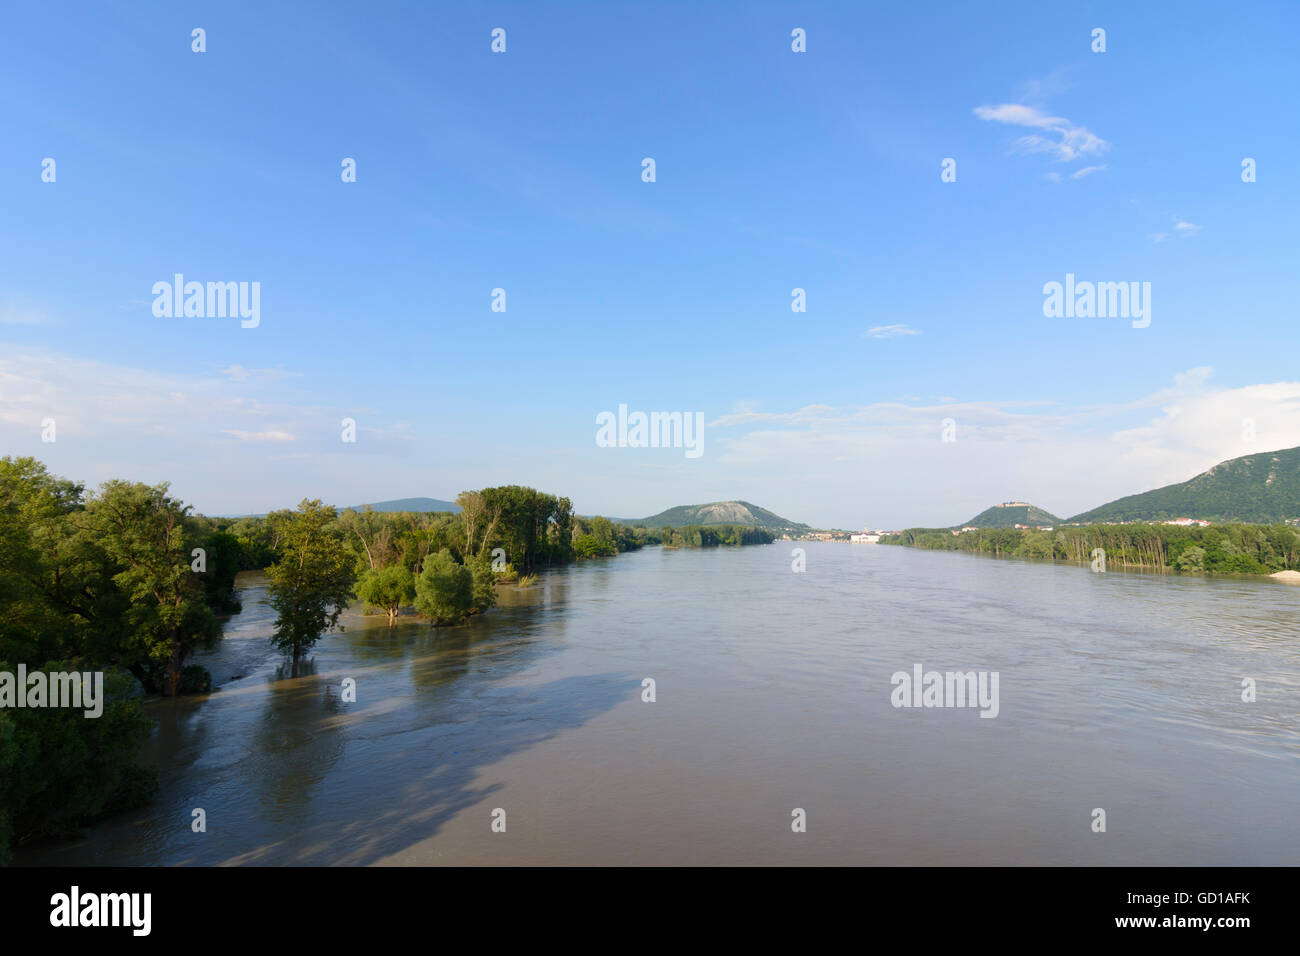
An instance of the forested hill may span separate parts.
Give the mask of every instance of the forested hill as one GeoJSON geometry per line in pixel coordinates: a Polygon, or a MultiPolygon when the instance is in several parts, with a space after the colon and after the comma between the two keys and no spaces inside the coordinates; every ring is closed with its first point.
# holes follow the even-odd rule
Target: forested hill
{"type": "Polygon", "coordinates": [[[1300,451],[1298,447],[1236,458],[1223,462],[1187,481],[1122,498],[1073,517],[1069,521],[1094,523],[1167,520],[1184,517],[1221,522],[1230,521],[1269,524],[1300,518],[1300,451]]]}
{"type": "MultiPolygon", "coordinates": [[[[359,512],[369,509],[379,513],[448,513],[457,514],[463,509],[453,501],[421,497],[388,500],[365,504],[336,507],[336,511],[340,513],[349,510],[359,512]]],[[[210,515],[215,518],[267,518],[267,513],[236,515],[210,515]]]]}
{"type": "Polygon", "coordinates": [[[625,523],[633,526],[642,525],[648,528],[678,527],[695,525],[702,526],[722,524],[742,525],[774,532],[794,532],[803,533],[811,530],[810,526],[792,521],[746,501],[724,501],[697,505],[673,507],[650,517],[639,519],[619,519],[625,523]]]}
{"type": "Polygon", "coordinates": [[[460,513],[461,507],[454,502],[424,497],[416,497],[390,500],[361,505],[350,506],[339,510],[350,510],[361,511],[366,508],[379,512],[405,512],[418,513],[441,512],[460,513]]]}
{"type": "Polygon", "coordinates": [[[965,526],[980,528],[1012,528],[1017,524],[1035,527],[1060,524],[1061,519],[1046,511],[1031,504],[1000,504],[987,509],[968,521],[965,526]]]}

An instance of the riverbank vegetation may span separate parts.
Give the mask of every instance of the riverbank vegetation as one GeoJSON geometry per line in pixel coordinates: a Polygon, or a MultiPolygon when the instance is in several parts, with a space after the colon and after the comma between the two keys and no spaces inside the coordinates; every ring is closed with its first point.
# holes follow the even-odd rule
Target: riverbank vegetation
{"type": "Polygon", "coordinates": [[[665,527],[657,532],[661,542],[666,547],[703,547],[734,546],[772,543],[776,536],[768,530],[751,526],[726,524],[728,525],[689,525],[677,528],[665,527]]]}
{"type": "Polygon", "coordinates": [[[770,533],[737,527],[696,527],[650,531],[597,517],[575,517],[570,499],[515,485],[463,492],[456,500],[461,512],[397,513],[335,509],[314,499],[262,517],[214,518],[195,515],[166,486],[109,480],[94,491],[51,474],[34,458],[0,458],[0,673],[47,671],[104,673],[103,715],[89,720],[77,709],[0,707],[0,865],[8,859],[13,843],[41,836],[70,834],[99,816],[148,802],[157,786],[156,774],[135,762],[152,725],[142,706],[145,694],[176,695],[211,691],[211,677],[191,657],[219,637],[222,618],[239,610],[234,583],[239,570],[264,570],[277,619],[271,642],[296,664],[322,635],[338,627],[343,610],[356,598],[394,622],[408,609],[434,626],[457,625],[495,606],[498,586],[533,586],[541,570],[663,543],[674,548],[770,542],[770,533]]]}
{"type": "Polygon", "coordinates": [[[954,534],[948,529],[915,528],[881,538],[881,544],[896,544],[932,550],[960,551],[1036,559],[1090,563],[1094,549],[1104,549],[1107,568],[1166,571],[1175,573],[1268,574],[1283,570],[1300,570],[1300,529],[1286,524],[1266,525],[1233,523],[1203,527],[1151,524],[1091,525],[1061,528],[1050,531],[1031,529],[984,529],[954,534]]]}

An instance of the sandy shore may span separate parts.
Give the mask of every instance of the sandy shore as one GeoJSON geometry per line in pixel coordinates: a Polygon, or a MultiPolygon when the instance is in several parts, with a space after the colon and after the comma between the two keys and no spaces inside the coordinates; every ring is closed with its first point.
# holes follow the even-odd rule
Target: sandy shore
{"type": "Polygon", "coordinates": [[[1290,570],[1284,570],[1268,575],[1273,579],[1289,584],[1300,585],[1300,571],[1290,570]]]}

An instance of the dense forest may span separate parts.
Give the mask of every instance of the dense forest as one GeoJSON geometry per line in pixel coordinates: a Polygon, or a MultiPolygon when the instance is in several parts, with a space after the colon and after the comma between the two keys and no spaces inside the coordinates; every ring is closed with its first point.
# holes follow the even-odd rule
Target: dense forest
{"type": "Polygon", "coordinates": [[[666,527],[650,533],[656,536],[665,547],[704,547],[732,546],[773,543],[775,536],[767,529],[737,524],[720,524],[716,525],[688,525],[676,528],[666,527]]]}
{"type": "Polygon", "coordinates": [[[456,498],[457,513],[342,511],[314,500],[261,517],[211,518],[198,515],[162,486],[111,480],[92,493],[81,484],[51,475],[35,458],[0,458],[0,672],[103,672],[106,699],[101,717],[87,720],[79,709],[18,707],[0,697],[0,864],[7,860],[14,843],[37,836],[67,834],[102,815],[149,801],[156,788],[156,774],[138,765],[136,754],[152,728],[141,704],[145,694],[176,695],[211,691],[210,675],[190,657],[220,637],[223,618],[239,610],[234,581],[239,570],[264,570],[277,619],[271,643],[296,664],[321,636],[338,627],[343,610],[356,600],[393,622],[405,612],[433,626],[457,625],[495,605],[498,586],[530,586],[541,570],[661,543],[676,548],[771,542],[769,533],[736,525],[653,530],[573,515],[571,500],[515,485],[464,492],[456,498]]]}
{"type": "Polygon", "coordinates": [[[1225,461],[1187,481],[1119,499],[1071,518],[1072,522],[1095,523],[1168,520],[1183,517],[1201,518],[1217,522],[1245,522],[1263,524],[1294,522],[1300,518],[1300,447],[1249,455],[1225,461]]]}
{"type": "Polygon", "coordinates": [[[950,530],[915,528],[881,538],[881,544],[898,544],[934,550],[965,551],[995,555],[1080,562],[1090,562],[1094,548],[1104,549],[1108,568],[1161,570],[1173,572],[1267,574],[1282,570],[1300,570],[1300,529],[1287,525],[1223,524],[1201,528],[1158,524],[1071,526],[1050,531],[1004,529],[986,529],[953,535],[950,530]]]}

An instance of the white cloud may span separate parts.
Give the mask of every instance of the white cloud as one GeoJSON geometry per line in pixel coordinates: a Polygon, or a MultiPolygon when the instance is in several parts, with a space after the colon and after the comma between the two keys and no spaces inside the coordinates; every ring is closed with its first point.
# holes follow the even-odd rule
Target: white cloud
{"type": "Polygon", "coordinates": [[[983,120],[1041,130],[1050,135],[1036,133],[1021,137],[1015,144],[1023,152],[1053,154],[1058,161],[1067,162],[1089,155],[1097,155],[1109,149],[1110,144],[1083,127],[1065,118],[1048,115],[1035,107],[1022,104],[1002,104],[997,106],[981,106],[974,109],[974,114],[983,120]]]}
{"type": "Polygon", "coordinates": [[[1075,171],[1071,175],[1071,179],[1080,179],[1099,171],[1103,171],[1109,167],[1105,164],[1100,165],[1088,166],[1075,171]]]}
{"type": "Polygon", "coordinates": [[[296,440],[296,436],[283,430],[268,427],[258,432],[251,432],[246,430],[232,429],[225,429],[223,432],[243,441],[264,441],[283,442],[296,440]]]}
{"type": "Polygon", "coordinates": [[[258,369],[247,368],[241,365],[234,364],[218,370],[223,375],[236,382],[259,381],[277,381],[291,377],[299,377],[303,373],[290,372],[285,370],[281,367],[258,369]]]}
{"type": "Polygon", "coordinates": [[[257,512],[294,503],[306,496],[338,501],[380,497],[388,481],[419,487],[426,480],[437,484],[435,497],[447,497],[437,479],[425,479],[434,466],[410,461],[417,446],[409,422],[392,423],[375,410],[358,406],[332,407],[303,402],[265,401],[245,394],[249,382],[235,366],[205,375],[134,368],[0,341],[0,453],[38,457],[55,473],[94,485],[111,478],[150,482],[170,481],[179,497],[210,513],[257,512]],[[341,419],[356,417],[360,439],[354,444],[341,442],[341,419]],[[53,417],[57,426],[57,441],[41,442],[41,421],[53,417]]]}
{"type": "Polygon", "coordinates": [[[1172,228],[1175,232],[1160,232],[1149,234],[1145,237],[1154,243],[1164,242],[1174,234],[1184,237],[1199,235],[1201,227],[1184,220],[1175,218],[1172,228]]]}
{"type": "Polygon", "coordinates": [[[48,317],[40,311],[11,304],[0,306],[0,325],[46,325],[50,323],[48,317]]]}
{"type": "Polygon", "coordinates": [[[448,460],[442,443],[419,440],[439,432],[440,424],[384,416],[372,409],[254,400],[229,376],[154,372],[0,343],[0,448],[6,454],[37,456],[55,473],[94,485],[109,478],[172,482],[174,493],[209,513],[260,512],[311,497],[343,504],[413,493],[450,498],[459,490],[512,480],[570,495],[583,513],[650,514],[681,502],[743,498],[813,525],[842,527],[932,525],[963,521],[997,501],[1023,497],[1065,517],[1128,494],[1186,479],[1228,457],[1300,445],[1300,381],[1216,388],[1209,367],[1191,368],[1161,387],[1099,405],[990,400],[977,395],[915,397],[858,406],[809,405],[771,411],[744,397],[706,425],[705,457],[683,469],[681,460],[605,454],[593,444],[585,415],[561,455],[547,442],[534,447],[513,434],[448,460]],[[340,442],[342,417],[355,417],[360,425],[357,444],[340,442]],[[40,422],[46,416],[58,420],[58,442],[42,444],[40,422]],[[942,421],[955,420],[957,442],[941,442],[942,421]],[[1256,440],[1247,442],[1245,420],[1251,419],[1256,440]]]}
{"type": "Polygon", "coordinates": [[[729,414],[706,424],[721,463],[732,471],[765,476],[749,500],[785,500],[797,520],[853,526],[945,525],[965,520],[993,502],[1021,496],[1065,518],[1122,496],[1189,479],[1224,459],[1300,445],[1300,381],[1226,388],[1212,387],[1210,367],[1200,367],[1176,376],[1173,384],[1119,404],[1066,407],[1051,403],[961,401],[916,405],[894,402],[849,407],[807,406],[789,412],[729,414]],[[957,442],[941,442],[941,422],[949,417],[956,422],[957,442]],[[1246,440],[1246,420],[1253,422],[1255,440],[1246,440]],[[801,477],[791,494],[792,463],[801,477]]]}
{"type": "Polygon", "coordinates": [[[864,338],[885,339],[896,337],[921,334],[919,330],[915,330],[904,324],[897,324],[893,325],[873,327],[862,334],[864,338]]]}

